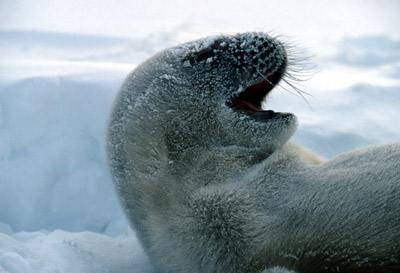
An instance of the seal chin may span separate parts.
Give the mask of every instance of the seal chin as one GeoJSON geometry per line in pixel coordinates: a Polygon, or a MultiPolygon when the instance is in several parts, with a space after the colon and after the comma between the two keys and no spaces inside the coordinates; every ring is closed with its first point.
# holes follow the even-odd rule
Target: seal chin
{"type": "Polygon", "coordinates": [[[250,85],[241,92],[229,100],[227,105],[236,111],[243,113],[257,120],[262,121],[268,120],[275,117],[289,114],[283,113],[275,112],[271,110],[266,110],[262,108],[262,103],[268,95],[274,88],[279,82],[285,73],[285,69],[278,69],[276,72],[267,77],[263,77],[263,79],[254,84],[250,85]]]}

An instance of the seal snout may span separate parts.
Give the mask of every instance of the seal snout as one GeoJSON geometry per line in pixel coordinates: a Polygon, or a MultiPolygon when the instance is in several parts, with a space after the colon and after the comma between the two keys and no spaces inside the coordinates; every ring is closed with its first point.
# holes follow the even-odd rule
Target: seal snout
{"type": "Polygon", "coordinates": [[[237,77],[243,79],[239,83],[239,91],[230,98],[227,103],[231,108],[238,111],[253,116],[256,112],[258,116],[262,116],[263,120],[271,118],[276,114],[272,111],[264,111],[262,104],[267,95],[276,87],[286,72],[287,62],[286,52],[284,46],[277,40],[265,34],[255,33],[248,33],[232,39],[230,45],[229,49],[232,53],[235,62],[241,74],[237,77]]]}

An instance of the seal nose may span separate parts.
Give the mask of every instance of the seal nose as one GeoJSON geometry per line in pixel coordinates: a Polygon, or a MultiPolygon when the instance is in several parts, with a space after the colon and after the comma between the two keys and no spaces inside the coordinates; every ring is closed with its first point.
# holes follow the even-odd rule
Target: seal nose
{"type": "Polygon", "coordinates": [[[286,66],[286,52],[283,46],[280,42],[264,33],[245,33],[233,37],[227,42],[228,46],[227,50],[232,57],[234,62],[239,70],[249,72],[255,78],[260,76],[260,73],[267,77],[277,71],[278,69],[284,71],[286,66]]]}

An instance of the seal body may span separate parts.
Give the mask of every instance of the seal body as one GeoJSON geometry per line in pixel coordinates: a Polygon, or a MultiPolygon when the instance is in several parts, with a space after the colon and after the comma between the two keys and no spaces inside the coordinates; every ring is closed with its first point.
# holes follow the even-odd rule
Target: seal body
{"type": "Polygon", "coordinates": [[[261,109],[262,101],[285,74],[291,62],[281,42],[263,33],[245,33],[232,36],[223,35],[202,39],[162,51],[139,66],[128,76],[114,103],[108,126],[108,159],[116,191],[130,224],[135,230],[144,248],[161,272],[217,272],[307,273],[314,272],[400,272],[400,143],[366,148],[326,161],[308,151],[287,142],[297,128],[297,118],[292,114],[261,109]]]}

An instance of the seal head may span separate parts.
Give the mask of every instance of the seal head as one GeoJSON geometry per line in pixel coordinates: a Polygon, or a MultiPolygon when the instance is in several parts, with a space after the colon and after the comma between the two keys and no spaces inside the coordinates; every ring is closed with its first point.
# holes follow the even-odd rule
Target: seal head
{"type": "Polygon", "coordinates": [[[288,59],[283,45],[278,41],[263,33],[247,33],[234,36],[217,36],[188,43],[168,51],[168,62],[173,63],[173,67],[178,68],[175,75],[183,82],[187,83],[186,90],[182,91],[182,98],[186,101],[177,103],[191,106],[191,118],[198,118],[196,123],[210,131],[205,145],[236,145],[253,149],[257,148],[262,153],[269,154],[285,143],[294,132],[297,126],[297,118],[291,113],[280,113],[263,109],[263,102],[269,93],[285,75],[288,63],[288,59]],[[206,118],[207,122],[202,124],[205,114],[216,118],[213,122],[206,118]],[[192,102],[188,103],[185,96],[189,91],[192,102]]]}

